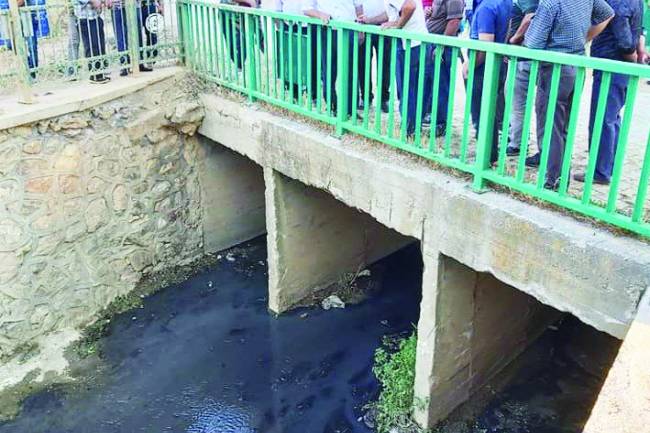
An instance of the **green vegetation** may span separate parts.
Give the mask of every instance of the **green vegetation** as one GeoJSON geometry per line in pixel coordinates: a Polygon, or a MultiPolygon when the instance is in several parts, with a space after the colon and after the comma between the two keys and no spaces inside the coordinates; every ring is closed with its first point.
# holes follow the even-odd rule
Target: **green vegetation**
{"type": "Polygon", "coordinates": [[[415,367],[417,338],[415,331],[411,336],[396,342],[385,339],[382,346],[375,351],[375,364],[373,368],[373,372],[379,381],[382,389],[379,399],[373,406],[376,411],[376,426],[378,433],[387,433],[393,428],[400,430],[413,431],[414,423],[412,419],[412,414],[414,399],[414,391],[415,367]]]}
{"type": "Polygon", "coordinates": [[[80,358],[85,358],[89,356],[99,354],[99,342],[100,338],[106,335],[111,318],[122,313],[142,306],[142,300],[143,296],[134,291],[124,295],[117,296],[100,314],[98,319],[90,325],[84,329],[82,338],[75,344],[75,351],[80,358]]]}

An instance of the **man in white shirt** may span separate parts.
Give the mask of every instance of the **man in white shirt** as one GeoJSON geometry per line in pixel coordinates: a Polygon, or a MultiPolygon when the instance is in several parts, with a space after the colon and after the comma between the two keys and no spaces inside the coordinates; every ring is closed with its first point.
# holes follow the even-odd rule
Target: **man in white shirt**
{"type": "MultiPolygon", "coordinates": [[[[303,0],[303,13],[307,16],[320,19],[325,24],[318,29],[322,43],[321,75],[323,91],[325,99],[334,112],[337,108],[337,94],[336,90],[337,68],[337,60],[339,56],[337,44],[337,30],[332,30],[331,57],[331,63],[327,66],[327,32],[325,28],[331,19],[346,21],[355,21],[357,17],[356,8],[360,6],[360,0],[303,0]],[[328,84],[331,86],[331,98],[329,97],[328,84]]],[[[352,113],[352,78],[345,80],[343,85],[347,86],[347,99],[346,110],[349,117],[352,113]]],[[[350,33],[345,43],[348,44],[348,52],[352,55],[354,47],[352,34],[350,33]]]]}
{"type": "MultiPolygon", "coordinates": [[[[373,97],[380,97],[377,101],[378,107],[382,112],[387,113],[390,88],[390,64],[389,59],[391,47],[390,38],[385,37],[382,43],[383,47],[383,57],[381,66],[379,62],[380,39],[378,34],[366,34],[365,41],[359,45],[359,67],[358,71],[360,92],[359,97],[361,102],[365,102],[365,77],[366,69],[365,60],[366,46],[370,43],[371,56],[374,49],[375,62],[377,65],[377,71],[380,67],[382,71],[381,83],[376,83],[376,93],[373,97]]],[[[385,13],[384,0],[362,0],[362,5],[357,11],[359,15],[359,21],[363,17],[374,17],[385,13]]],[[[372,103],[373,99],[372,71],[370,75],[368,94],[369,92],[369,103],[372,103]]]]}
{"type": "MultiPolygon", "coordinates": [[[[399,98],[402,112],[403,104],[406,104],[406,116],[407,128],[407,135],[412,135],[415,131],[417,99],[423,97],[423,92],[418,92],[418,79],[420,66],[420,41],[412,40],[410,44],[410,62],[405,71],[405,50],[408,43],[404,39],[402,44],[398,43],[396,72],[397,84],[397,91],[399,98]],[[402,95],[404,79],[408,77],[408,91],[407,95],[402,95]]],[[[422,5],[419,0],[384,0],[385,12],[381,15],[373,17],[363,17],[363,22],[371,24],[381,24],[383,29],[403,29],[407,32],[428,34],[422,5]]]]}
{"type": "MultiPolygon", "coordinates": [[[[303,35],[303,44],[307,44],[307,35],[311,33],[311,45],[309,49],[304,51],[308,58],[301,58],[300,60],[303,64],[303,77],[302,81],[303,89],[300,89],[297,81],[294,77],[293,88],[291,89],[294,102],[299,100],[303,90],[310,91],[310,97],[312,101],[316,101],[317,93],[318,68],[317,59],[317,26],[312,24],[301,24],[294,22],[286,21],[283,25],[284,33],[286,37],[290,28],[293,35],[303,35]],[[307,64],[311,63],[311,84],[309,84],[307,76],[307,64]]],[[[303,7],[302,0],[263,0],[261,4],[261,8],[298,16],[303,16],[303,7]]],[[[285,52],[276,56],[276,67],[279,74],[280,68],[280,61],[284,61],[285,78],[283,76],[285,88],[289,89],[291,85],[291,81],[288,75],[288,59],[286,55],[288,48],[286,38],[282,45],[285,47],[285,52]]],[[[277,54],[280,46],[279,38],[280,32],[276,32],[277,37],[275,43],[275,49],[277,54]]],[[[295,61],[298,61],[297,56],[297,47],[294,40],[293,48],[295,61]]]]}

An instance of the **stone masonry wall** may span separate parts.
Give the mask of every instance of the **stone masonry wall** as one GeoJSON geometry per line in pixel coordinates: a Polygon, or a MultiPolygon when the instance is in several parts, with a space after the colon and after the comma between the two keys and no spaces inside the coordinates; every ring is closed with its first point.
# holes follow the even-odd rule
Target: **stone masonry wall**
{"type": "Polygon", "coordinates": [[[192,136],[203,116],[203,110],[185,93],[180,79],[168,79],[137,92],[91,109],[0,132],[0,358],[7,356],[23,344],[55,330],[84,325],[116,296],[128,292],[144,274],[165,267],[190,261],[203,254],[199,180],[195,164],[199,142],[192,136]]]}

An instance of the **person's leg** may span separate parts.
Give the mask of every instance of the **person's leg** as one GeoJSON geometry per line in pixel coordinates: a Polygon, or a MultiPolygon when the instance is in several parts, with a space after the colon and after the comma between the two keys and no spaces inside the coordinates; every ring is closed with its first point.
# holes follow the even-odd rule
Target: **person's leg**
{"type": "MultiPolygon", "coordinates": [[[[517,154],[521,146],[523,127],[523,119],[525,111],[530,74],[530,61],[519,61],[516,69],[515,86],[512,106],[510,126],[510,137],[509,152],[513,154],[517,154]]],[[[528,141],[528,137],[525,137],[526,141],[528,141]]]]}
{"type": "Polygon", "coordinates": [[[411,47],[409,71],[407,114],[407,134],[412,135],[415,130],[417,111],[417,103],[419,99],[423,97],[423,92],[419,91],[418,83],[420,67],[426,67],[420,64],[420,49],[427,49],[421,46],[411,47]]]}
{"type": "MultiPolygon", "coordinates": [[[[88,20],[89,35],[90,55],[92,57],[101,56],[101,49],[99,25],[100,19],[98,18],[96,19],[88,20]]],[[[91,70],[93,73],[90,77],[98,80],[103,79],[103,74],[99,72],[102,68],[102,63],[97,59],[91,62],[91,70]]]]}
{"type": "MultiPolygon", "coordinates": [[[[366,33],[364,42],[357,47],[358,53],[358,71],[357,75],[358,79],[358,96],[359,106],[364,106],[366,90],[365,83],[366,63],[365,65],[366,55],[366,48],[368,45],[372,51],[372,42],[371,40],[373,35],[366,33]]],[[[372,77],[370,79],[368,91],[369,95],[369,103],[371,103],[373,98],[372,93],[372,77]]],[[[372,68],[370,66],[370,74],[372,75],[372,68]]]]}
{"type": "Polygon", "coordinates": [[[427,52],[425,55],[425,73],[423,86],[424,86],[422,110],[423,116],[423,122],[425,117],[430,124],[431,105],[433,90],[434,75],[435,71],[433,56],[436,47],[430,44],[427,48],[427,52]]]}
{"type": "Polygon", "coordinates": [[[472,91],[472,99],[470,109],[473,124],[475,128],[477,136],[478,136],[481,108],[482,92],[483,88],[484,74],[484,64],[482,64],[476,67],[475,67],[473,84],[472,91]]]}
{"type": "Polygon", "coordinates": [[[390,65],[391,41],[389,37],[384,37],[381,43],[378,35],[376,38],[376,46],[375,50],[376,62],[379,62],[379,49],[380,43],[383,44],[383,55],[382,64],[377,66],[377,69],[381,68],[382,72],[381,93],[381,99],[382,103],[381,105],[386,107],[379,107],[383,109],[387,112],[387,108],[390,95],[390,86],[391,82],[390,65]]]}
{"type": "Polygon", "coordinates": [[[564,154],[568,124],[574,90],[576,71],[575,67],[569,66],[562,66],[557,101],[551,134],[551,143],[547,168],[545,187],[552,189],[557,189],[560,176],[564,154]]]}
{"type": "MultiPolygon", "coordinates": [[[[92,20],[84,19],[79,19],[79,28],[84,50],[84,57],[88,59],[92,57],[92,51],[90,31],[90,25],[92,20]]],[[[93,71],[93,66],[91,61],[88,61],[88,67],[89,71],[93,71]]]]}
{"type": "Polygon", "coordinates": [[[318,54],[317,56],[318,39],[319,35],[317,25],[310,24],[306,27],[306,31],[311,34],[311,45],[310,56],[308,60],[311,64],[311,86],[310,95],[311,99],[315,102],[318,96],[318,80],[320,79],[318,67],[318,54]]]}
{"type": "Polygon", "coordinates": [[[126,17],[126,9],[119,7],[114,7],[112,11],[113,27],[117,49],[120,54],[120,63],[123,68],[127,67],[129,63],[128,46],[128,33],[126,17]]]}
{"type": "Polygon", "coordinates": [[[440,71],[439,87],[437,105],[437,118],[435,121],[436,128],[442,131],[446,130],[447,113],[450,90],[451,65],[452,53],[452,49],[448,47],[445,47],[442,55],[440,71]]]}
{"type": "MultiPolygon", "coordinates": [[[[612,175],[613,167],[621,122],[621,118],[620,113],[625,103],[629,78],[627,75],[619,74],[612,74],[611,78],[611,82],[608,95],[604,121],[602,127],[598,156],[596,164],[595,179],[605,181],[609,181],[612,175]]],[[[596,92],[595,97],[599,94],[596,92]]],[[[594,105],[594,111],[596,106],[594,105]]]]}
{"type": "Polygon", "coordinates": [[[321,69],[322,89],[324,98],[329,109],[335,112],[337,103],[336,98],[336,31],[331,30],[331,46],[328,47],[327,40],[328,29],[322,28],[321,33],[322,54],[321,57],[321,69]],[[328,50],[331,54],[330,62],[328,65],[328,50]]]}
{"type": "MultiPolygon", "coordinates": [[[[106,55],[106,46],[105,37],[104,20],[100,16],[97,20],[98,22],[98,51],[102,57],[106,55]]],[[[102,70],[106,71],[109,66],[108,59],[104,59],[100,62],[102,70]]]]}
{"type": "Polygon", "coordinates": [[[550,88],[552,72],[552,65],[548,64],[544,64],[539,67],[535,107],[536,117],[537,141],[538,155],[542,151],[544,132],[545,134],[545,125],[550,93],[550,88]]]}

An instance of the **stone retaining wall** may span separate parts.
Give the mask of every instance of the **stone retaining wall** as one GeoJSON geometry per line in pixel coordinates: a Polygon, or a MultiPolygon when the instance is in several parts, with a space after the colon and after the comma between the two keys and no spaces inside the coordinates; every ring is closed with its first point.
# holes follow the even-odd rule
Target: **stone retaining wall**
{"type": "Polygon", "coordinates": [[[200,153],[198,141],[192,136],[203,116],[203,110],[186,92],[181,77],[166,80],[132,94],[84,111],[0,131],[0,360],[8,357],[23,345],[53,331],[84,325],[116,296],[130,291],[144,274],[169,266],[186,263],[202,255],[201,195],[196,160],[200,153]]]}

